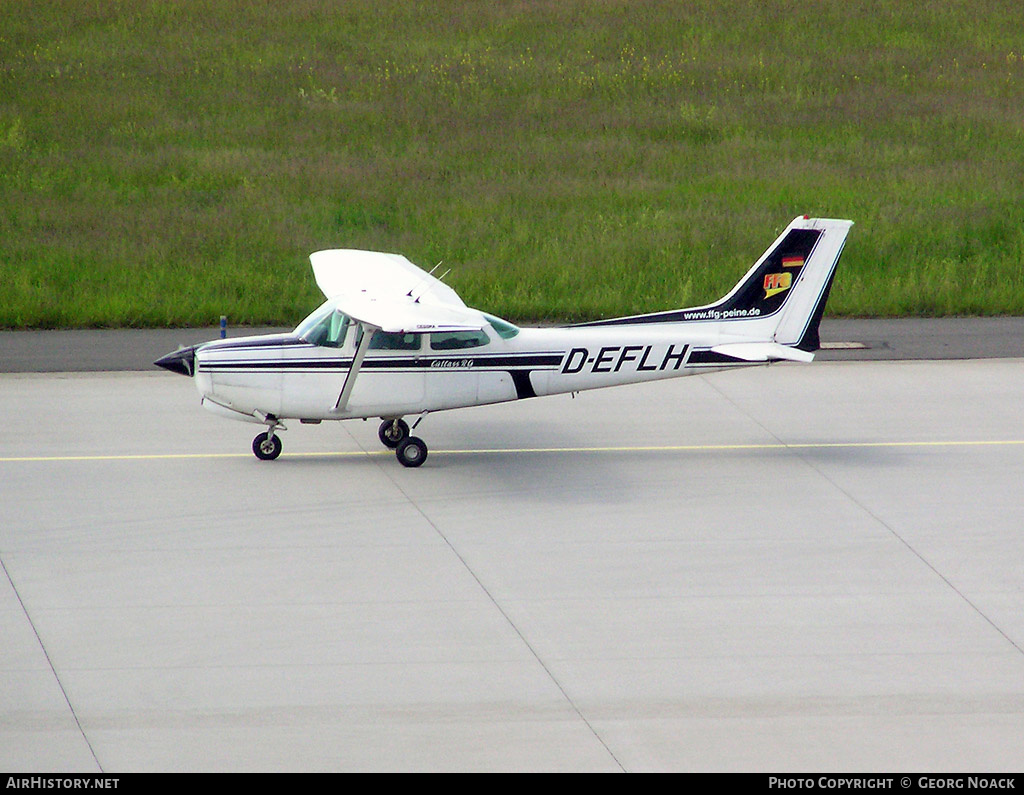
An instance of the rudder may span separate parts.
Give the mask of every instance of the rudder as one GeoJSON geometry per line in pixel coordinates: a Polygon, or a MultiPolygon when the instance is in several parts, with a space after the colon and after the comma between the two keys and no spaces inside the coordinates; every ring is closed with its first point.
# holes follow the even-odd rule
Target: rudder
{"type": "Polygon", "coordinates": [[[818,234],[818,238],[800,276],[799,284],[794,285],[791,297],[782,311],[773,335],[774,340],[780,344],[794,347],[812,353],[820,348],[819,327],[834,279],[837,265],[843,250],[852,221],[835,219],[803,219],[803,223],[814,228],[818,234]]]}

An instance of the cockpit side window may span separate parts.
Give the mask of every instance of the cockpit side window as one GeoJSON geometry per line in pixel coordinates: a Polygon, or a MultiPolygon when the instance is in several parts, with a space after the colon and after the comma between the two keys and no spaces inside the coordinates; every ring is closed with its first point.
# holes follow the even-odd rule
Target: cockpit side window
{"type": "Polygon", "coordinates": [[[519,334],[519,328],[505,320],[485,313],[484,316],[502,339],[507,340],[511,339],[519,334]]]}
{"type": "Polygon", "coordinates": [[[378,330],[374,334],[370,341],[369,350],[395,350],[412,351],[419,350],[421,346],[421,335],[417,333],[385,332],[378,330]]]}
{"type": "Polygon", "coordinates": [[[432,350],[458,350],[483,346],[488,344],[490,340],[483,330],[475,330],[471,331],[464,331],[440,333],[434,333],[430,335],[430,346],[432,350]]]}

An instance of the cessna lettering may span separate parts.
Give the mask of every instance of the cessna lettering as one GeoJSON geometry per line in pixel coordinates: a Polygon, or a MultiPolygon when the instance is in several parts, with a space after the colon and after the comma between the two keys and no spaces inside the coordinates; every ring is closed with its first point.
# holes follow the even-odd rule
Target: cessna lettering
{"type": "Polygon", "coordinates": [[[462,368],[467,369],[473,367],[475,363],[473,359],[441,359],[431,361],[429,367],[437,369],[453,369],[462,368]]]}
{"type": "Polygon", "coordinates": [[[724,298],[708,305],[557,327],[524,328],[467,306],[451,287],[398,254],[342,249],[318,251],[310,256],[314,277],[327,300],[290,333],[225,339],[183,348],[159,359],[155,364],[193,379],[205,408],[218,415],[261,425],[266,429],[252,440],[252,452],[263,461],[280,456],[286,419],[315,424],[325,420],[380,418],[379,439],[407,467],[419,467],[427,457],[427,445],[412,432],[404,417],[415,417],[414,429],[431,412],[539,397],[780,361],[810,362],[819,346],[818,326],[852,221],[803,217],[794,219],[724,298]]]}

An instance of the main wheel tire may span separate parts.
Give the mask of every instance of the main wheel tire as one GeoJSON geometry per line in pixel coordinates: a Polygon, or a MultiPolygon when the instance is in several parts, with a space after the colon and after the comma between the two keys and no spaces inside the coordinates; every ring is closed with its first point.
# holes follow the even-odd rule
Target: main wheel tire
{"type": "Polygon", "coordinates": [[[380,441],[387,447],[391,449],[395,449],[409,436],[410,430],[408,424],[402,419],[396,420],[384,420],[379,427],[378,433],[380,441]]]}
{"type": "Polygon", "coordinates": [[[274,460],[280,455],[283,446],[279,437],[265,432],[258,435],[254,438],[252,446],[253,453],[261,460],[274,460]]]}
{"type": "Polygon", "coordinates": [[[427,459],[427,448],[424,442],[417,437],[410,436],[399,444],[396,450],[396,455],[399,461],[403,466],[410,467],[419,467],[427,459]]]}

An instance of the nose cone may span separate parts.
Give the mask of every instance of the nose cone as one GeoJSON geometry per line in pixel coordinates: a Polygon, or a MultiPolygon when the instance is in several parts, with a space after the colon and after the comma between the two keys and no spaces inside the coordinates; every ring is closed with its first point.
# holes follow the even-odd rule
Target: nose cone
{"type": "Polygon", "coordinates": [[[194,373],[195,367],[195,346],[191,346],[181,348],[155,361],[154,364],[170,371],[191,377],[194,373]]]}

